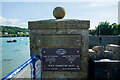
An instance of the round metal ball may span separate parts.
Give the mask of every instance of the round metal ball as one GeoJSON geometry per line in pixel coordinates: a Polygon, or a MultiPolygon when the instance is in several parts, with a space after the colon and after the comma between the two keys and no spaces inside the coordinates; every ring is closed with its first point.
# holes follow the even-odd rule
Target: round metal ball
{"type": "Polygon", "coordinates": [[[56,19],[60,19],[64,18],[65,14],[66,13],[64,8],[60,7],[56,7],[53,11],[53,15],[56,19]]]}

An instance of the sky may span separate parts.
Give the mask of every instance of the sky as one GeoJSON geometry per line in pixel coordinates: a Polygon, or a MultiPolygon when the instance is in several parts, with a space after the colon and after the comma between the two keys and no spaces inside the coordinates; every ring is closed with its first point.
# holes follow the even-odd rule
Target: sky
{"type": "Polygon", "coordinates": [[[119,0],[118,11],[118,24],[120,24],[120,2],[119,0]]]}
{"type": "Polygon", "coordinates": [[[90,20],[90,29],[95,29],[95,27],[100,23],[98,22],[103,22],[107,21],[111,23],[110,24],[114,23],[118,23],[118,1],[112,2],[107,2],[103,1],[103,2],[88,1],[84,1],[72,2],[74,1],[66,2],[51,2],[47,1],[43,2],[29,2],[31,1],[23,2],[10,2],[4,1],[0,3],[0,10],[1,8],[0,17],[0,24],[10,26],[17,26],[23,28],[28,28],[28,21],[44,20],[49,19],[56,19],[53,16],[53,11],[55,7],[60,6],[64,8],[66,12],[64,19],[73,19],[86,20],[90,20]]]}

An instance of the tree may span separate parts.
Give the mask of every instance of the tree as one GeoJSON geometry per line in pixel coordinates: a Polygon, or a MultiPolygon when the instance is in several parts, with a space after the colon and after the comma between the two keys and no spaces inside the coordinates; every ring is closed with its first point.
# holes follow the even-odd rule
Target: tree
{"type": "Polygon", "coordinates": [[[112,27],[109,22],[105,21],[107,22],[100,22],[97,28],[96,29],[96,34],[99,35],[112,35],[112,27]]]}
{"type": "Polygon", "coordinates": [[[118,33],[120,36],[120,23],[118,26],[118,33]]]}
{"type": "Polygon", "coordinates": [[[89,34],[94,35],[96,34],[96,30],[95,29],[93,30],[89,30],[89,34]]]}
{"type": "Polygon", "coordinates": [[[113,28],[111,29],[113,30],[112,34],[114,35],[118,35],[119,33],[118,25],[116,24],[112,24],[113,28]]]}

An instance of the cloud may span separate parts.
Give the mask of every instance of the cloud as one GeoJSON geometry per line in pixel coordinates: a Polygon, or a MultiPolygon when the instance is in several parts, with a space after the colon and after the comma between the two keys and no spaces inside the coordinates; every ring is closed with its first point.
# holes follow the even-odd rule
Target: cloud
{"type": "Polygon", "coordinates": [[[18,21],[18,19],[7,19],[0,16],[0,24],[5,25],[15,25],[18,21]]]}
{"type": "Polygon", "coordinates": [[[0,16],[0,21],[1,19],[0,24],[4,25],[8,24],[6,25],[13,25],[17,23],[18,21],[18,19],[8,19],[1,17],[0,16]]]}
{"type": "Polygon", "coordinates": [[[23,28],[27,28],[27,23],[25,22],[23,22],[19,24],[17,25],[20,26],[23,28]]]}
{"type": "Polygon", "coordinates": [[[114,2],[91,2],[91,4],[87,6],[92,7],[103,7],[115,5],[117,4],[114,2]]]}
{"type": "Polygon", "coordinates": [[[18,19],[8,19],[0,16],[0,25],[11,26],[15,26],[23,28],[27,28],[27,23],[23,22],[19,22],[21,21],[18,19]]]}

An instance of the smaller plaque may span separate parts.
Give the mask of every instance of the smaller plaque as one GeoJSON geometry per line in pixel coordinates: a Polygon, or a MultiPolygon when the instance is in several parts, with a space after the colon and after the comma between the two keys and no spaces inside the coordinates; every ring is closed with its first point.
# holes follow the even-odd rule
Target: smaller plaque
{"type": "Polygon", "coordinates": [[[43,48],[42,51],[42,67],[43,71],[79,71],[80,69],[80,48],[43,48]]]}

